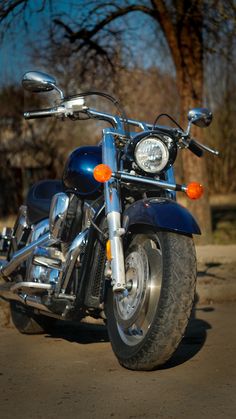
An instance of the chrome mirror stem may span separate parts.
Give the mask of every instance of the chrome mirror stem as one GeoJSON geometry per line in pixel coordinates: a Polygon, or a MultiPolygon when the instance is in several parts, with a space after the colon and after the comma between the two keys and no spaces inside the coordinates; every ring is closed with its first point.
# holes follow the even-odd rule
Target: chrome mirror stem
{"type": "Polygon", "coordinates": [[[53,85],[54,88],[60,95],[61,100],[64,100],[64,94],[62,90],[55,85],[53,85]]]}
{"type": "Polygon", "coordinates": [[[190,134],[191,129],[192,121],[189,121],[188,124],[185,134],[187,136],[187,138],[190,134]]]}

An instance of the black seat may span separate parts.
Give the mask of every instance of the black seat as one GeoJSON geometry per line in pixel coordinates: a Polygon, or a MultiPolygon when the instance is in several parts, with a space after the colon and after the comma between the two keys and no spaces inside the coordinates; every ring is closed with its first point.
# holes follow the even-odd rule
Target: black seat
{"type": "Polygon", "coordinates": [[[52,197],[57,193],[64,191],[64,187],[62,181],[58,180],[43,180],[33,185],[30,189],[27,196],[26,200],[28,220],[30,224],[36,223],[49,216],[50,206],[52,197]]]}

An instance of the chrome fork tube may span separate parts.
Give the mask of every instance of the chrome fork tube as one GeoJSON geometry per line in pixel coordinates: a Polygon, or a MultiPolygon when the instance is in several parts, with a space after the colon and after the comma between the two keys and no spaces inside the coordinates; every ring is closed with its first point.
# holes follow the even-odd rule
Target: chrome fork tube
{"type": "MultiPolygon", "coordinates": [[[[123,231],[121,227],[121,211],[119,191],[119,185],[117,179],[112,178],[104,184],[104,189],[107,221],[108,223],[109,237],[111,244],[111,252],[112,258],[111,262],[112,278],[113,292],[123,291],[126,287],[125,274],[124,257],[122,237],[123,231]]],[[[105,129],[103,132],[103,163],[109,165],[113,173],[117,173],[117,154],[114,135],[112,135],[113,129],[105,129]]]]}

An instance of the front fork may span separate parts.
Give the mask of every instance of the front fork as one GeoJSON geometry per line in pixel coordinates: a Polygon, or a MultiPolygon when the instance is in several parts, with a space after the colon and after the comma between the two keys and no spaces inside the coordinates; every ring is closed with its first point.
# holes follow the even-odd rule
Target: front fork
{"type": "MultiPolygon", "coordinates": [[[[112,279],[113,291],[117,292],[125,290],[126,286],[124,256],[122,236],[125,230],[121,228],[121,215],[120,192],[119,184],[117,180],[112,178],[104,184],[104,193],[106,213],[109,234],[109,238],[111,246],[111,263],[112,279]]],[[[103,153],[103,163],[109,166],[113,173],[117,172],[117,152],[115,142],[115,137],[112,129],[104,129],[103,134],[103,141],[102,145],[103,153]]]]}

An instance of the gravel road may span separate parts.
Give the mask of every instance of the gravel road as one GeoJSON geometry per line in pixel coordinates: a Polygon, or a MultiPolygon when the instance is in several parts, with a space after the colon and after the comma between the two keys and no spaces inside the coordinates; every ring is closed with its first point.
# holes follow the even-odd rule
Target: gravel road
{"type": "Polygon", "coordinates": [[[210,419],[235,418],[236,404],[235,390],[236,386],[236,336],[235,332],[236,302],[212,305],[201,305],[197,307],[183,341],[173,358],[165,368],[151,372],[132,372],[121,367],[113,355],[107,336],[105,327],[100,325],[58,326],[53,335],[26,336],[19,333],[12,327],[0,327],[0,415],[2,419],[45,419],[78,418],[82,419],[105,418],[149,418],[173,418],[210,419]]]}

